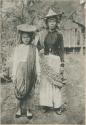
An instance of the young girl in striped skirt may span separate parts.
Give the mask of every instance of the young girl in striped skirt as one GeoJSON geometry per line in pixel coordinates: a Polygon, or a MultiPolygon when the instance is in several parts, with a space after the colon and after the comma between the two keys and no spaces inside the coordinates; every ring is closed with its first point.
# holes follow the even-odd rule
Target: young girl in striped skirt
{"type": "Polygon", "coordinates": [[[20,45],[17,45],[14,52],[13,61],[13,65],[12,76],[13,82],[15,85],[15,95],[17,99],[17,111],[16,116],[17,118],[21,116],[23,113],[23,107],[25,111],[26,109],[26,114],[27,118],[32,118],[32,113],[30,111],[30,107],[29,107],[31,95],[32,90],[37,80],[40,80],[40,71],[39,60],[38,51],[35,45],[34,46],[35,39],[34,41],[35,37],[36,27],[32,25],[24,24],[22,24],[17,27],[19,35],[20,35],[19,44],[20,45]]]}

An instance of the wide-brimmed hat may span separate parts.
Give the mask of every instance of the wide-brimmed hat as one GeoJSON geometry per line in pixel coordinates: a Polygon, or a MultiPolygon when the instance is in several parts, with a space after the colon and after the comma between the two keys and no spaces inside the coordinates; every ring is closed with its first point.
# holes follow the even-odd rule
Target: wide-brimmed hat
{"type": "Polygon", "coordinates": [[[35,25],[23,24],[17,26],[17,30],[23,32],[30,32],[28,33],[36,32],[37,29],[35,25]]]}
{"type": "Polygon", "coordinates": [[[47,15],[46,14],[45,19],[54,17],[58,17],[56,16],[59,15],[50,8],[47,15]]]}

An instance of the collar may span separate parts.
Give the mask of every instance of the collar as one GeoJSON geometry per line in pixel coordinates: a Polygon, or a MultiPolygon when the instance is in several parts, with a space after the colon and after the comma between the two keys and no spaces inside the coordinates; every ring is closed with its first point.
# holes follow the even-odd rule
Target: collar
{"type": "Polygon", "coordinates": [[[52,33],[57,31],[55,30],[57,29],[50,30],[52,29],[48,29],[48,32],[52,33]]]}

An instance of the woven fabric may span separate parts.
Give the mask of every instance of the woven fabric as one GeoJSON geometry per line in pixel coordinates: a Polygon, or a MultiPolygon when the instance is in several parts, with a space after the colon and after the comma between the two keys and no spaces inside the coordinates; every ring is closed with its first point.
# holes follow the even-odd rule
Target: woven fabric
{"type": "Polygon", "coordinates": [[[49,54],[49,55],[42,56],[41,61],[41,80],[39,93],[40,100],[39,102],[41,106],[46,106],[50,107],[59,108],[62,104],[62,98],[61,89],[59,89],[62,85],[61,77],[60,72],[60,63],[61,65],[60,57],[58,56],[53,55],[49,54]]]}
{"type": "Polygon", "coordinates": [[[27,60],[24,62],[25,61],[21,62],[18,63],[15,77],[15,82],[14,80],[15,84],[15,94],[18,99],[22,99],[25,98],[25,95],[26,97],[28,93],[28,96],[31,91],[33,86],[36,81],[36,48],[31,45],[29,45],[28,49],[28,53],[27,60]]]}
{"type": "Polygon", "coordinates": [[[49,56],[44,56],[44,57],[41,63],[42,70],[43,74],[45,74],[50,83],[59,87],[60,86],[62,85],[62,75],[60,73],[60,63],[61,65],[60,57],[59,56],[51,55],[47,55],[49,56]]]}

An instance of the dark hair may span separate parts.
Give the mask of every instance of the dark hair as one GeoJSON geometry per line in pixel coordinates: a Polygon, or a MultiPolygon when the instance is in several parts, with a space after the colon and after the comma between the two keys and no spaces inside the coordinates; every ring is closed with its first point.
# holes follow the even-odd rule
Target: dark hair
{"type": "Polygon", "coordinates": [[[51,17],[47,17],[49,18],[45,19],[46,28],[49,29],[48,24],[48,20],[51,19],[56,19],[56,28],[58,28],[58,21],[59,23],[58,18],[57,16],[53,16],[51,17]]]}
{"type": "Polygon", "coordinates": [[[24,32],[20,31],[18,32],[19,34],[19,44],[23,44],[22,38],[22,34],[25,33],[29,35],[30,37],[30,44],[32,42],[35,37],[35,33],[33,32],[28,33],[30,32],[24,32]]]}
{"type": "Polygon", "coordinates": [[[47,24],[49,19],[56,19],[56,22],[58,22],[58,20],[57,16],[52,16],[50,17],[49,17],[45,19],[45,23],[47,24]]]}

